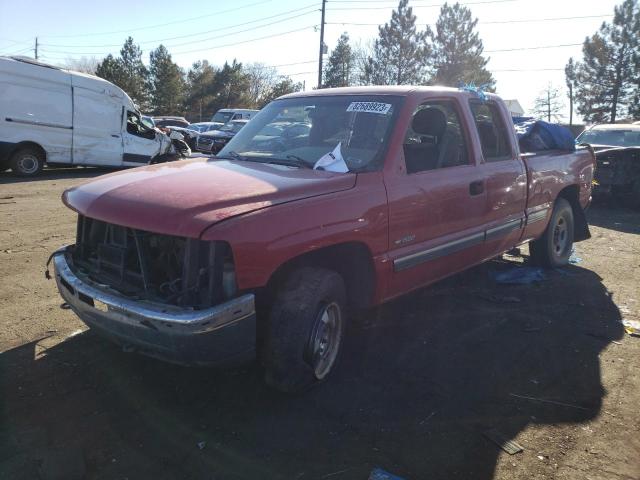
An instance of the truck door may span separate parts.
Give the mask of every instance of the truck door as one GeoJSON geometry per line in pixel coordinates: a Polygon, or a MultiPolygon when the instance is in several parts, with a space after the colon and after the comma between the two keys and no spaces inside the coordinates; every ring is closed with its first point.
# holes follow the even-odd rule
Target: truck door
{"type": "Polygon", "coordinates": [[[518,153],[513,127],[506,122],[511,122],[506,110],[493,100],[483,101],[472,99],[469,104],[475,125],[481,151],[476,153],[482,180],[484,181],[487,197],[487,208],[483,222],[486,228],[485,250],[484,256],[487,260],[511,248],[518,243],[522,233],[526,203],[527,176],[525,167],[518,153]]]}
{"type": "Polygon", "coordinates": [[[486,190],[470,147],[470,135],[463,118],[461,105],[454,99],[430,100],[417,106],[405,135],[403,147],[404,168],[384,172],[389,206],[389,247],[393,273],[388,288],[388,298],[432,282],[478,261],[482,255],[484,236],[483,224],[487,206],[486,190]]]}
{"type": "Polygon", "coordinates": [[[122,114],[122,102],[120,98],[109,95],[105,92],[98,92],[74,85],[73,92],[73,163],[78,164],[102,166],[121,166],[123,149],[121,134],[122,114]]]}
{"type": "Polygon", "coordinates": [[[151,159],[160,153],[161,144],[156,131],[145,126],[142,122],[139,114],[130,110],[125,110],[125,124],[123,127],[124,151],[124,165],[133,166],[147,164],[151,161],[151,159]]]}

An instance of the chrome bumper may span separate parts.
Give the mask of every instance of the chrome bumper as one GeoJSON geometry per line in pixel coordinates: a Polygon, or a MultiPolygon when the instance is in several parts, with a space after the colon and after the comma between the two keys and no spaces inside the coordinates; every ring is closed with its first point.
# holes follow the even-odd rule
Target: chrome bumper
{"type": "Polygon", "coordinates": [[[175,363],[209,365],[248,359],[255,355],[256,318],[253,294],[247,294],[219,305],[203,310],[192,310],[186,308],[129,299],[112,290],[107,286],[98,284],[80,273],[74,271],[70,254],[60,250],[53,258],[56,281],[60,294],[82,321],[99,333],[109,337],[127,349],[175,363]]]}

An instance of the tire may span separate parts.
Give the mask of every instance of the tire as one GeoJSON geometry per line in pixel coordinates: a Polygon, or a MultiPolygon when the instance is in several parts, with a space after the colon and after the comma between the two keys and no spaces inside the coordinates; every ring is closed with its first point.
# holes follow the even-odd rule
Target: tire
{"type": "Polygon", "coordinates": [[[280,391],[290,393],[304,391],[326,380],[335,368],[340,354],[345,332],[346,316],[346,297],[344,281],[340,275],[333,271],[321,268],[303,267],[291,273],[277,293],[271,307],[265,333],[263,356],[266,384],[280,391]]]}
{"type": "Polygon", "coordinates": [[[11,157],[11,165],[12,171],[15,175],[23,177],[30,177],[38,175],[43,169],[45,161],[41,151],[33,147],[27,147],[17,150],[11,157]]]}
{"type": "Polygon", "coordinates": [[[537,264],[545,267],[554,268],[558,268],[567,265],[572,252],[574,236],[574,219],[572,207],[566,199],[562,198],[558,198],[556,202],[548,226],[541,238],[530,242],[530,251],[532,260],[537,264]]]}

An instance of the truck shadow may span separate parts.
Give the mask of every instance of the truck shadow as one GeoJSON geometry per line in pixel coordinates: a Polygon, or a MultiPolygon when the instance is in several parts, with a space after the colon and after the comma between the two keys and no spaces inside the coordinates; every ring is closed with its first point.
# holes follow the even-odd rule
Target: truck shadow
{"type": "Polygon", "coordinates": [[[115,169],[92,167],[80,167],[76,168],[68,167],[61,167],[59,168],[45,168],[41,173],[34,177],[19,177],[15,175],[10,171],[0,172],[0,184],[25,183],[63,179],[86,178],[91,178],[113,172],[115,169]]]}
{"type": "Polygon", "coordinates": [[[640,211],[635,211],[631,209],[621,208],[615,204],[611,199],[608,204],[603,200],[591,206],[587,212],[589,224],[592,225],[617,231],[625,233],[640,234],[640,211]]]}
{"type": "Polygon", "coordinates": [[[283,396],[264,387],[257,366],[228,371],[181,368],[126,353],[88,332],[70,338],[44,351],[37,341],[0,354],[0,378],[3,433],[0,438],[0,478],[34,478],[39,469],[68,469],[79,463],[83,478],[304,479],[365,479],[376,465],[407,479],[492,479],[499,454],[507,455],[482,434],[490,428],[520,442],[526,451],[517,455],[533,455],[538,450],[517,436],[530,425],[586,421],[599,415],[604,392],[600,378],[599,352],[623,334],[618,310],[596,273],[574,266],[548,274],[547,282],[526,286],[495,285],[487,280],[489,270],[511,267],[508,262],[493,262],[364,314],[364,321],[352,325],[341,367],[326,385],[299,396],[283,396]]]}

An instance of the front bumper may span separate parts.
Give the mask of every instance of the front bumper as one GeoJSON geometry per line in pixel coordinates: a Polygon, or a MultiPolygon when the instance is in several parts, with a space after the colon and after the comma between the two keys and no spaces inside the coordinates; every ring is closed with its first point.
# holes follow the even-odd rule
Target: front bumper
{"type": "Polygon", "coordinates": [[[194,310],[173,306],[129,299],[103,285],[98,284],[75,270],[69,253],[60,250],[53,258],[57,286],[62,297],[83,322],[98,333],[111,339],[127,349],[174,363],[189,365],[211,365],[233,363],[249,360],[255,356],[256,318],[253,294],[246,294],[211,308],[202,310],[194,310]]]}

